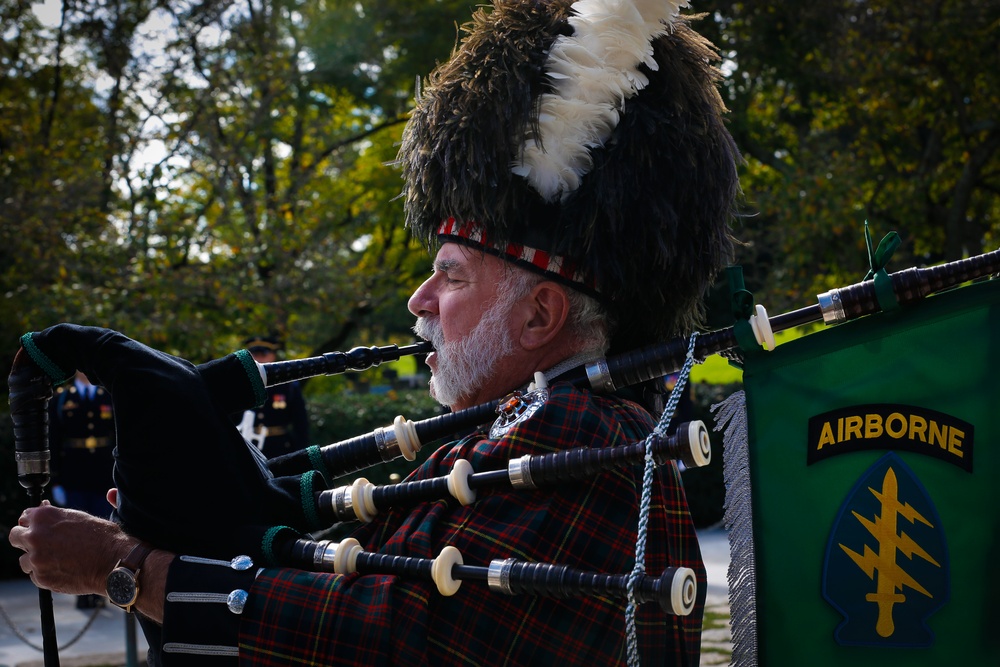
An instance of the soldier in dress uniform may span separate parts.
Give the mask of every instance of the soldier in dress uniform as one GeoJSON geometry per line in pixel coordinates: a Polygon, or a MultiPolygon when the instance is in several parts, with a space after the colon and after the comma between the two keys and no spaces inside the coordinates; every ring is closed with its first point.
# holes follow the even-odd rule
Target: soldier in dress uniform
{"type": "MultiPolygon", "coordinates": [[[[297,381],[267,388],[268,397],[263,406],[256,409],[252,423],[252,433],[244,432],[244,436],[259,447],[267,458],[271,458],[305,448],[309,445],[309,422],[301,385],[297,381]]],[[[277,360],[281,345],[278,339],[271,337],[254,337],[244,340],[243,345],[258,363],[269,363],[277,360]]]]}
{"type": "MultiPolygon", "coordinates": [[[[73,382],[58,387],[50,406],[50,448],[52,453],[53,499],[58,504],[108,519],[112,509],[106,498],[107,491],[115,485],[113,479],[115,436],[115,422],[111,395],[102,387],[93,385],[82,372],[77,372],[73,382]]],[[[103,598],[98,595],[80,595],[77,600],[77,607],[83,609],[103,606],[103,598]]]]}

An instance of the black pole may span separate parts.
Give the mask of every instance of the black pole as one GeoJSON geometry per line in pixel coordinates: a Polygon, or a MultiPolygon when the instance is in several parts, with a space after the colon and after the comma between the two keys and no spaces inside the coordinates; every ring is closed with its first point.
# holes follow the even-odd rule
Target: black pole
{"type": "MultiPolygon", "coordinates": [[[[22,348],[16,355],[8,381],[11,418],[14,426],[15,446],[19,483],[26,489],[30,506],[35,507],[41,504],[44,488],[50,480],[50,457],[48,437],[48,403],[52,395],[51,383],[30,361],[22,348]]],[[[59,667],[59,660],[51,590],[39,588],[39,601],[44,663],[45,667],[59,667]]]]}

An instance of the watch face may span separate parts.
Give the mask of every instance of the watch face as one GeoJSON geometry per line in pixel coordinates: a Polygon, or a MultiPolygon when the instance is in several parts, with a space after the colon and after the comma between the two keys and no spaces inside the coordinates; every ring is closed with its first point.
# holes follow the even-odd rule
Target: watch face
{"type": "Polygon", "coordinates": [[[124,568],[119,567],[115,569],[108,575],[106,583],[106,591],[111,601],[117,605],[122,606],[128,606],[134,603],[137,593],[137,587],[135,578],[132,572],[124,568]]]}

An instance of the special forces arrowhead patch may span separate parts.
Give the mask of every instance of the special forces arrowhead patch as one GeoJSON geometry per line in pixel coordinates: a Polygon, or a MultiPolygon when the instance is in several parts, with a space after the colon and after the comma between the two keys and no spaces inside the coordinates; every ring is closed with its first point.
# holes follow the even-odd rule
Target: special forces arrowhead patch
{"type": "Polygon", "coordinates": [[[926,489],[899,456],[890,452],[876,462],[857,482],[842,505],[828,540],[823,571],[823,597],[842,614],[844,620],[834,632],[838,644],[891,647],[928,647],[934,643],[934,635],[927,625],[928,618],[948,600],[950,592],[949,562],[944,529],[934,504],[926,489]]]}

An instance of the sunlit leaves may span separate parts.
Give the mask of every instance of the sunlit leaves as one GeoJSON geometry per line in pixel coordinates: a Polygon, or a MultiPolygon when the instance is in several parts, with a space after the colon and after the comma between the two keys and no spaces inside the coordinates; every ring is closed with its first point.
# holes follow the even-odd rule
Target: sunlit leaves
{"type": "Polygon", "coordinates": [[[742,182],[753,212],[738,231],[751,242],[740,261],[770,266],[767,290],[783,306],[798,305],[832,283],[857,281],[867,267],[861,228],[867,218],[876,237],[896,229],[904,241],[890,269],[960,257],[991,248],[1000,218],[1000,5],[969,0],[921,1],[902,4],[879,0],[868,2],[710,2],[716,20],[708,30],[720,30],[715,40],[725,45],[733,64],[725,88],[734,135],[748,159],[742,182]]]}

